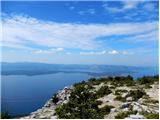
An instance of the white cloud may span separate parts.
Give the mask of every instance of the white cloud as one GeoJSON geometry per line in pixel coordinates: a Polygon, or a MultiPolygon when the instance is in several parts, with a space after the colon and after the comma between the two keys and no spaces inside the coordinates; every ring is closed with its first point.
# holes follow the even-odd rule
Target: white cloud
{"type": "Polygon", "coordinates": [[[106,54],[106,51],[96,52],[90,51],[92,52],[80,52],[80,55],[101,55],[106,54]]]}
{"type": "Polygon", "coordinates": [[[152,42],[157,41],[158,43],[158,39],[159,31],[157,30],[153,30],[155,31],[152,31],[148,33],[141,34],[132,36],[122,39],[121,39],[117,41],[122,41],[130,43],[136,43],[149,41],[152,42]]]}
{"type": "Polygon", "coordinates": [[[119,54],[119,52],[115,50],[111,50],[113,51],[109,51],[108,54],[114,54],[112,55],[119,54]]]}
{"type": "Polygon", "coordinates": [[[140,1],[136,1],[127,0],[123,1],[124,6],[123,7],[124,10],[128,9],[132,9],[137,8],[138,4],[139,6],[140,1]]]}
{"type": "Polygon", "coordinates": [[[79,11],[78,14],[81,15],[86,15],[91,14],[92,15],[96,13],[95,9],[89,9],[85,11],[79,11]]]}
{"type": "MultiPolygon", "coordinates": [[[[140,1],[136,0],[125,0],[121,1],[122,5],[120,7],[118,6],[112,7],[107,3],[106,2],[101,6],[105,7],[103,8],[110,12],[114,12],[112,13],[116,12],[114,13],[118,12],[116,13],[120,12],[123,12],[129,10],[138,8],[138,7],[142,2],[144,6],[145,4],[143,3],[146,3],[142,0],[141,1],[139,0],[140,1]]],[[[147,6],[150,7],[154,7],[152,6],[147,6]]]]}
{"type": "Polygon", "coordinates": [[[124,55],[133,55],[134,53],[135,52],[127,51],[119,51],[115,50],[107,51],[103,50],[105,51],[95,52],[96,51],[85,52],[80,52],[80,55],[108,55],[106,54],[115,55],[119,54],[124,55]]]}
{"type": "MultiPolygon", "coordinates": [[[[125,35],[131,35],[144,33],[147,34],[151,34],[153,30],[158,30],[158,22],[154,22],[134,23],[124,23],[102,24],[83,24],[63,23],[59,23],[51,21],[44,21],[36,19],[31,17],[24,16],[20,16],[16,15],[18,16],[7,17],[3,18],[3,35],[2,46],[14,47],[21,48],[19,47],[34,49],[34,46],[42,46],[48,48],[46,49],[53,48],[60,48],[57,50],[61,51],[66,48],[78,48],[82,50],[92,50],[103,47],[103,41],[102,44],[95,39],[106,36],[125,35]],[[29,45],[31,44],[32,46],[29,45]]],[[[145,41],[149,41],[157,36],[152,35],[150,38],[145,40],[145,41]]],[[[129,39],[125,40],[129,42],[129,39]]],[[[104,42],[107,42],[107,40],[105,41],[104,42]]],[[[138,38],[137,41],[139,40],[138,38]]]]}
{"type": "Polygon", "coordinates": [[[117,6],[119,7],[115,6],[116,7],[111,7],[108,3],[104,3],[103,6],[107,11],[112,12],[124,12],[124,11],[137,8],[138,4],[139,6],[140,1],[124,0],[126,1],[120,1],[122,2],[122,6],[121,7],[117,6]]]}
{"type": "Polygon", "coordinates": [[[64,49],[62,48],[50,48],[52,49],[44,50],[35,50],[32,52],[38,54],[41,53],[55,53],[64,51],[64,49]]]}
{"type": "Polygon", "coordinates": [[[57,48],[56,51],[63,51],[65,49],[61,48],[57,48]]]}

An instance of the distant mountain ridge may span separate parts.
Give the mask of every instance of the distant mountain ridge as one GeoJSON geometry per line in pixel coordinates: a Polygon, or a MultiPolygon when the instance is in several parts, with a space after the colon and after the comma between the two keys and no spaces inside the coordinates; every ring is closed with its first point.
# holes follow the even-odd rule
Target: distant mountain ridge
{"type": "Polygon", "coordinates": [[[137,72],[138,70],[149,69],[153,67],[138,67],[132,66],[114,65],[89,65],[71,64],[67,64],[69,65],[63,64],[54,64],[42,63],[24,62],[11,63],[5,62],[1,62],[1,74],[4,75],[34,75],[45,74],[49,74],[61,72],[70,73],[68,72],[77,73],[86,73],[92,75],[112,75],[119,74],[117,75],[128,73],[130,73],[137,72]]]}

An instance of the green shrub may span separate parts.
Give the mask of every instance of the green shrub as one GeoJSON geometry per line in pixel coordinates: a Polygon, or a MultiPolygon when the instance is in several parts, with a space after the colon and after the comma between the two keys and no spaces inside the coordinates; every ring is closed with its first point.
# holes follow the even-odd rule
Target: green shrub
{"type": "Polygon", "coordinates": [[[151,85],[147,83],[146,85],[145,83],[145,89],[149,89],[153,87],[151,85]]]}
{"type": "Polygon", "coordinates": [[[59,100],[59,99],[55,93],[54,96],[52,98],[52,102],[56,104],[59,100]]]}
{"type": "Polygon", "coordinates": [[[123,93],[129,92],[127,90],[123,90],[119,89],[120,90],[115,90],[115,95],[121,95],[123,93]]]}
{"type": "Polygon", "coordinates": [[[145,76],[141,78],[140,78],[136,81],[141,84],[150,84],[150,85],[154,83],[155,81],[158,82],[159,80],[159,75],[155,76],[151,77],[153,76],[145,76]]]}
{"type": "Polygon", "coordinates": [[[159,114],[151,113],[147,113],[143,115],[148,119],[159,119],[159,114]]]}
{"type": "Polygon", "coordinates": [[[110,86],[109,89],[116,89],[116,87],[114,86],[110,86]]]}
{"type": "Polygon", "coordinates": [[[118,101],[125,102],[126,100],[126,98],[125,98],[120,95],[118,95],[113,99],[118,101]]]}
{"type": "Polygon", "coordinates": [[[100,112],[99,110],[100,114],[104,115],[109,114],[111,109],[115,107],[108,105],[103,106],[105,107],[100,108],[100,112]]]}
{"type": "Polygon", "coordinates": [[[123,119],[129,116],[130,114],[130,112],[122,112],[118,113],[115,117],[117,119],[123,119]]]}
{"type": "Polygon", "coordinates": [[[130,111],[132,110],[124,112],[120,112],[114,117],[117,119],[123,119],[127,117],[131,114],[136,114],[138,112],[134,111],[130,111]]]}
{"type": "Polygon", "coordinates": [[[99,98],[100,97],[104,97],[102,96],[107,95],[113,92],[107,87],[109,86],[102,86],[96,93],[97,97],[99,98]]]}
{"type": "Polygon", "coordinates": [[[155,104],[160,102],[157,100],[151,99],[147,99],[143,101],[146,103],[150,103],[155,104]]]}
{"type": "Polygon", "coordinates": [[[137,100],[140,98],[141,98],[145,95],[146,95],[145,91],[139,90],[130,90],[128,95],[126,96],[130,97],[134,98],[132,99],[136,101],[137,100]]]}

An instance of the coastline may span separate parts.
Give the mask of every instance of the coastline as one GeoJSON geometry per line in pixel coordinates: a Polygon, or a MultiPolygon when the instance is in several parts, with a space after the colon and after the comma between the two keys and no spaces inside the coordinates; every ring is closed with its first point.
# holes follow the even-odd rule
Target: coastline
{"type": "Polygon", "coordinates": [[[48,119],[55,119],[59,118],[55,115],[55,110],[57,106],[61,105],[68,102],[69,100],[70,93],[73,88],[73,86],[69,86],[64,87],[61,91],[60,89],[56,94],[56,95],[58,98],[59,99],[57,103],[55,103],[57,104],[53,103],[53,97],[48,100],[44,105],[43,107],[35,111],[30,113],[29,115],[21,117],[17,117],[17,119],[41,119],[47,118],[48,119]]]}
{"type": "MultiPolygon", "coordinates": [[[[94,79],[96,78],[91,79],[86,82],[82,81],[81,83],[77,83],[76,85],[68,87],[64,87],[63,89],[58,91],[55,95],[46,102],[43,107],[31,113],[27,116],[21,117],[18,119],[56,119],[61,118],[58,113],[57,115],[57,107],[60,111],[60,108],[63,112],[63,106],[68,104],[68,102],[70,103],[75,98],[81,99],[83,98],[76,96],[82,94],[87,91],[86,90],[90,93],[94,93],[96,95],[101,96],[95,99],[93,97],[93,100],[97,101],[97,100],[101,103],[96,105],[98,105],[96,109],[103,110],[107,107],[112,107],[106,109],[110,110],[106,113],[105,112],[103,118],[108,119],[114,119],[119,117],[119,118],[123,119],[151,119],[148,117],[153,117],[153,116],[157,118],[159,113],[159,101],[158,97],[159,91],[159,82],[157,76],[142,78],[141,77],[141,81],[135,82],[137,81],[132,81],[133,79],[129,76],[127,77],[115,77],[111,79],[119,79],[121,78],[125,80],[119,81],[107,81],[112,78],[102,78],[99,80],[94,79]],[[73,89],[74,91],[79,89],[79,87],[82,87],[81,92],[79,92],[73,97],[71,93],[73,89]],[[147,81],[147,79],[153,81],[150,81],[149,86],[143,82],[148,82],[147,81]],[[103,93],[107,91],[110,93],[103,93]],[[138,82],[142,82],[144,83],[142,84],[138,82]],[[59,99],[55,99],[54,97],[58,98],[59,99]],[[133,84],[131,86],[131,83],[135,83],[133,84]],[[122,118],[120,117],[122,116],[124,117],[122,118]],[[120,82],[120,85],[116,85],[119,84],[120,82]],[[104,89],[101,88],[106,88],[104,89]],[[68,98],[70,97],[71,99],[68,98]]],[[[67,111],[63,113],[60,114],[68,114],[67,111]]]]}

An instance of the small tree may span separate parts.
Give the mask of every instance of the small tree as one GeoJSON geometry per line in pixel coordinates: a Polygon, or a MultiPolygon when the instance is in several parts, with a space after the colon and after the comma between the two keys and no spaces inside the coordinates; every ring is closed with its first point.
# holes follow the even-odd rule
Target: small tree
{"type": "Polygon", "coordinates": [[[52,98],[53,103],[57,104],[56,103],[60,100],[59,99],[55,93],[54,96],[52,98]]]}

